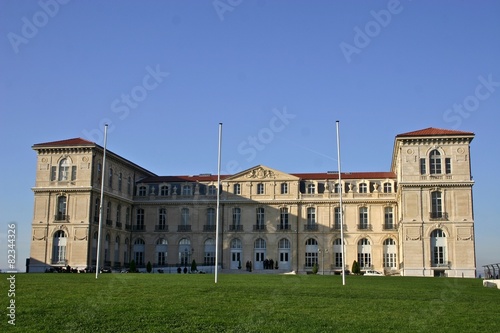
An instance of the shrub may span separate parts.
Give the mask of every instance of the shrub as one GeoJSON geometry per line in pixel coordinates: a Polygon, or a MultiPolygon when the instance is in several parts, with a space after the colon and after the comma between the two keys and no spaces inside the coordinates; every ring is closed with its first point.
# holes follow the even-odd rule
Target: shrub
{"type": "Polygon", "coordinates": [[[197,265],[195,260],[193,258],[191,265],[191,272],[196,272],[197,270],[197,265]]]}
{"type": "Polygon", "coordinates": [[[136,265],[134,260],[131,260],[130,262],[129,269],[131,273],[137,272],[136,271],[136,265]]]}
{"type": "Polygon", "coordinates": [[[149,260],[146,266],[146,269],[148,273],[151,273],[152,269],[152,266],[150,261],[149,260]]]}
{"type": "Polygon", "coordinates": [[[318,273],[318,269],[319,269],[317,262],[316,264],[315,262],[312,268],[312,272],[313,274],[317,274],[318,273]]]}
{"type": "Polygon", "coordinates": [[[355,260],[354,259],[352,266],[352,273],[355,274],[359,274],[360,272],[360,267],[357,261],[355,260]]]}

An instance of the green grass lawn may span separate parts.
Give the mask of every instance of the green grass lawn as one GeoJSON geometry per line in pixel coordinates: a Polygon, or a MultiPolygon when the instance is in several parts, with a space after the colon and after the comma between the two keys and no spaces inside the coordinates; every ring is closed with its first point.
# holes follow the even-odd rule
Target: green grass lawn
{"type": "Polygon", "coordinates": [[[16,326],[8,325],[8,274],[0,274],[2,317],[0,332],[16,331],[23,332],[395,332],[500,332],[500,289],[483,288],[481,279],[470,279],[348,276],[344,287],[340,276],[296,275],[219,274],[218,283],[214,284],[214,275],[166,274],[101,274],[96,281],[94,274],[16,274],[16,326]]]}

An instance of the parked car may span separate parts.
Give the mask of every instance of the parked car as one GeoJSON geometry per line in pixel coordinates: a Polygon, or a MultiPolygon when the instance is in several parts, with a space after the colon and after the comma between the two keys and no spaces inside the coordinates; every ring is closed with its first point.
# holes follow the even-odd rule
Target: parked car
{"type": "Polygon", "coordinates": [[[383,276],[384,274],[378,271],[373,270],[369,270],[367,271],[362,275],[369,276],[383,276]]]}

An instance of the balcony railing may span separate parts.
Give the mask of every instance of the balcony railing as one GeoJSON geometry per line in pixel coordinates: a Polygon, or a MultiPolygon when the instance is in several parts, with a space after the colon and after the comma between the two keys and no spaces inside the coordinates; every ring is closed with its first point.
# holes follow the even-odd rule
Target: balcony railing
{"type": "Polygon", "coordinates": [[[164,224],[160,225],[155,225],[155,231],[168,231],[168,225],[164,224]]]}
{"type": "Polygon", "coordinates": [[[106,219],[106,225],[111,226],[112,226],[113,223],[112,220],[108,219],[106,219]]]}
{"type": "Polygon", "coordinates": [[[239,232],[243,231],[243,227],[242,225],[238,225],[232,224],[228,226],[228,230],[232,232],[239,232]]]}
{"type": "Polygon", "coordinates": [[[446,212],[430,212],[429,215],[430,219],[433,220],[448,220],[448,213],[446,212]]]}
{"type": "Polygon", "coordinates": [[[178,230],[176,231],[181,232],[190,232],[191,230],[191,225],[178,225],[178,230]]]}
{"type": "Polygon", "coordinates": [[[122,227],[122,223],[120,222],[116,222],[116,228],[117,228],[121,229],[122,227]]]}
{"type": "Polygon", "coordinates": [[[125,224],[125,229],[126,231],[130,231],[131,229],[131,225],[129,224],[125,224]]]}
{"type": "Polygon", "coordinates": [[[67,266],[68,260],[66,259],[52,259],[51,263],[54,265],[62,265],[67,266]]]}
{"type": "MultiPolygon", "coordinates": [[[[335,224],[332,228],[332,230],[336,231],[340,231],[341,229],[341,225],[339,224],[335,224]]],[[[347,226],[345,223],[343,226],[343,231],[347,231],[347,226]]]]}
{"type": "Polygon", "coordinates": [[[214,225],[203,225],[203,231],[206,232],[212,232],[216,230],[216,226],[214,225]]]}
{"type": "Polygon", "coordinates": [[[265,231],[267,229],[265,225],[256,224],[258,225],[253,225],[253,231],[265,231]]]}
{"type": "Polygon", "coordinates": [[[145,225],[133,225],[132,228],[133,231],[140,232],[144,232],[145,230],[145,225]]]}
{"type": "Polygon", "coordinates": [[[305,224],[304,227],[304,231],[318,231],[318,225],[316,224],[305,224]]]}
{"type": "Polygon", "coordinates": [[[291,230],[291,225],[287,224],[279,224],[276,226],[276,230],[283,231],[287,231],[291,230]]]}
{"type": "Polygon", "coordinates": [[[383,226],[383,230],[395,230],[396,228],[397,227],[393,224],[384,224],[383,226]]]}
{"type": "Polygon", "coordinates": [[[93,222],[94,224],[98,224],[99,222],[99,216],[94,216],[93,222]]]}
{"type": "Polygon", "coordinates": [[[69,216],[64,214],[57,214],[54,216],[54,220],[57,222],[68,222],[69,220],[69,216]]]}
{"type": "Polygon", "coordinates": [[[451,262],[447,261],[445,261],[443,262],[437,263],[433,262],[431,266],[433,267],[440,268],[450,268],[451,266],[451,262]]]}
{"type": "Polygon", "coordinates": [[[370,224],[358,224],[357,227],[358,230],[372,230],[372,225],[370,224]]]}

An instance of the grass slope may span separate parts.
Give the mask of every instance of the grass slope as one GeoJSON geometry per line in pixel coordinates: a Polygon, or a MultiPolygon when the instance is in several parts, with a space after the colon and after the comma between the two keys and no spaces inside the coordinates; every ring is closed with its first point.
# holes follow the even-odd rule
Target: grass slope
{"type": "Polygon", "coordinates": [[[103,274],[96,280],[94,274],[16,274],[16,327],[7,324],[8,289],[7,274],[1,274],[1,303],[3,311],[0,331],[39,332],[266,332],[478,332],[500,332],[500,290],[482,287],[482,279],[470,279],[346,276],[346,285],[342,286],[341,277],[304,275],[291,276],[248,274],[220,274],[216,285],[213,275],[155,274],[103,274]]]}

